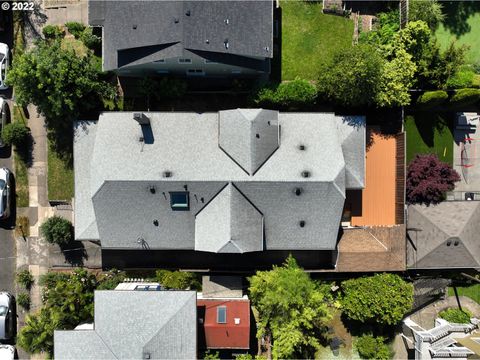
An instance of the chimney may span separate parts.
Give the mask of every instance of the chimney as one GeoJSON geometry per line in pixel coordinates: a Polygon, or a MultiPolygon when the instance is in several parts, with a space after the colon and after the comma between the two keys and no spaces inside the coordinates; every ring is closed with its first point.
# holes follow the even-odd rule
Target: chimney
{"type": "Polygon", "coordinates": [[[139,124],[140,125],[150,125],[150,119],[143,113],[134,113],[133,118],[134,116],[134,120],[136,120],[139,124]]]}

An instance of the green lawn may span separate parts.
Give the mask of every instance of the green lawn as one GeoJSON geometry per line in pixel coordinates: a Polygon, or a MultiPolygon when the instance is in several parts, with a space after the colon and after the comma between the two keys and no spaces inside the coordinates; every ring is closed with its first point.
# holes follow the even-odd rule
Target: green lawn
{"type": "Polygon", "coordinates": [[[74,176],[73,169],[53,151],[51,146],[49,146],[48,157],[48,196],[49,200],[65,200],[70,201],[74,195],[74,176]]]}
{"type": "Polygon", "coordinates": [[[332,56],[334,50],[351,46],[354,26],[352,20],[339,16],[322,14],[322,2],[294,1],[281,1],[282,17],[282,80],[291,80],[297,77],[312,80],[317,78],[318,70],[321,63],[332,56]]]}
{"type": "Polygon", "coordinates": [[[453,121],[448,115],[435,113],[418,113],[406,117],[405,122],[405,129],[407,140],[407,163],[411,161],[417,154],[435,153],[441,161],[453,164],[453,137],[452,133],[453,121]]]}
{"type": "MultiPolygon", "coordinates": [[[[457,287],[457,291],[459,296],[465,296],[470,298],[480,304],[480,284],[476,284],[474,285],[463,287],[457,287]]],[[[448,290],[448,294],[449,296],[453,296],[455,295],[453,287],[449,287],[448,290]]]]}
{"type": "Polygon", "coordinates": [[[467,56],[467,63],[476,63],[480,62],[480,2],[459,1],[457,2],[445,2],[443,10],[446,16],[445,21],[440,25],[435,34],[443,48],[446,48],[452,40],[457,40],[457,44],[465,44],[470,46],[467,56]]]}
{"type": "MultiPolygon", "coordinates": [[[[23,156],[15,149],[14,153],[15,173],[16,199],[16,207],[29,207],[29,198],[28,177],[26,159],[28,156],[27,154],[23,156]]],[[[14,105],[13,110],[13,121],[20,121],[24,122],[27,127],[28,125],[28,120],[26,119],[22,110],[18,105],[14,105]]],[[[26,154],[29,151],[25,149],[18,149],[21,151],[25,150],[26,154]]]]}

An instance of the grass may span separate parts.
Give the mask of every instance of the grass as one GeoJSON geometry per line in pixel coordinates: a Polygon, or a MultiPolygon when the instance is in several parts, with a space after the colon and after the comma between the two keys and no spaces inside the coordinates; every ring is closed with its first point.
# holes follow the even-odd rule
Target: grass
{"type": "Polygon", "coordinates": [[[29,231],[30,229],[29,218],[26,216],[17,216],[16,223],[15,232],[15,236],[18,237],[29,237],[30,235],[29,231]]]}
{"type": "Polygon", "coordinates": [[[48,157],[48,196],[49,200],[65,200],[70,201],[74,195],[74,175],[73,170],[69,164],[59,157],[49,144],[48,157]]]}
{"type": "Polygon", "coordinates": [[[480,3],[463,1],[453,2],[444,3],[443,10],[446,16],[445,21],[440,25],[435,34],[437,37],[442,48],[446,48],[452,40],[456,40],[458,44],[464,44],[470,47],[467,53],[466,59],[468,63],[476,63],[480,62],[480,3]]]}
{"type": "MultiPolygon", "coordinates": [[[[456,287],[458,295],[461,296],[465,296],[470,298],[476,302],[480,304],[480,284],[476,284],[472,285],[463,287],[456,287]]],[[[449,286],[448,291],[448,296],[455,296],[454,288],[449,286]]]]}
{"type": "Polygon", "coordinates": [[[407,163],[411,161],[417,154],[422,154],[435,153],[441,161],[446,162],[453,166],[453,143],[454,141],[452,132],[453,120],[447,115],[430,112],[428,113],[418,113],[406,117],[405,122],[405,129],[407,140],[407,163]]]}
{"type": "Polygon", "coordinates": [[[354,24],[352,20],[339,16],[322,13],[322,2],[293,1],[281,1],[282,15],[282,80],[292,80],[298,77],[315,81],[321,64],[332,57],[335,50],[351,46],[352,42],[354,24]]]}
{"type": "MultiPolygon", "coordinates": [[[[28,167],[25,161],[24,157],[20,156],[17,151],[14,151],[15,176],[16,194],[16,203],[17,207],[29,207],[29,199],[28,176],[28,167]]],[[[20,106],[14,105],[13,110],[13,121],[23,121],[28,127],[28,121],[25,116],[20,106]]]]}

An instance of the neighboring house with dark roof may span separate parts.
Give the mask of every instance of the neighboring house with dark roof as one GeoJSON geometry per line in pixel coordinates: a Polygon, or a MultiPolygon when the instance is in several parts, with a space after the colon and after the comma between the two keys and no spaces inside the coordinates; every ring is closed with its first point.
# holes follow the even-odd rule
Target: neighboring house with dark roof
{"type": "Polygon", "coordinates": [[[88,7],[89,25],[102,27],[102,57],[104,70],[115,70],[119,75],[134,76],[145,76],[145,74],[169,74],[174,75],[219,77],[256,76],[270,73],[270,60],[273,55],[273,1],[258,0],[254,1],[123,1],[89,0],[88,7]]]}
{"type": "Polygon", "coordinates": [[[333,267],[336,259],[336,249],[346,190],[363,188],[365,167],[365,132],[364,117],[343,117],[328,113],[280,113],[276,111],[257,109],[238,109],[212,113],[150,113],[108,112],[101,115],[98,121],[78,122],[75,126],[74,155],[75,179],[75,239],[101,241],[103,267],[156,266],[220,269],[246,269],[268,267],[283,260],[290,252],[306,267],[333,267]]]}
{"type": "Polygon", "coordinates": [[[54,358],[58,360],[119,359],[197,359],[196,344],[197,337],[196,328],[196,291],[136,291],[108,290],[106,291],[95,291],[94,326],[83,326],[82,329],[63,331],[56,330],[54,334],[54,358]]]}
{"type": "Polygon", "coordinates": [[[407,266],[412,269],[441,269],[480,268],[480,244],[479,240],[480,228],[480,201],[445,201],[437,205],[426,206],[422,205],[408,206],[407,245],[407,266]]]}

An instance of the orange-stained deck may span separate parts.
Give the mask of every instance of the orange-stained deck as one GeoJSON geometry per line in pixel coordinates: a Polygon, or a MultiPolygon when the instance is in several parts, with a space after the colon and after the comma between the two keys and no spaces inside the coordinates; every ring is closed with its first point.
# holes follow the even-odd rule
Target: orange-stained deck
{"type": "Polygon", "coordinates": [[[348,192],[351,199],[352,211],[351,226],[379,226],[392,225],[396,224],[396,164],[397,140],[395,136],[386,137],[371,131],[370,136],[371,143],[366,154],[366,178],[365,187],[362,191],[348,192]]]}

